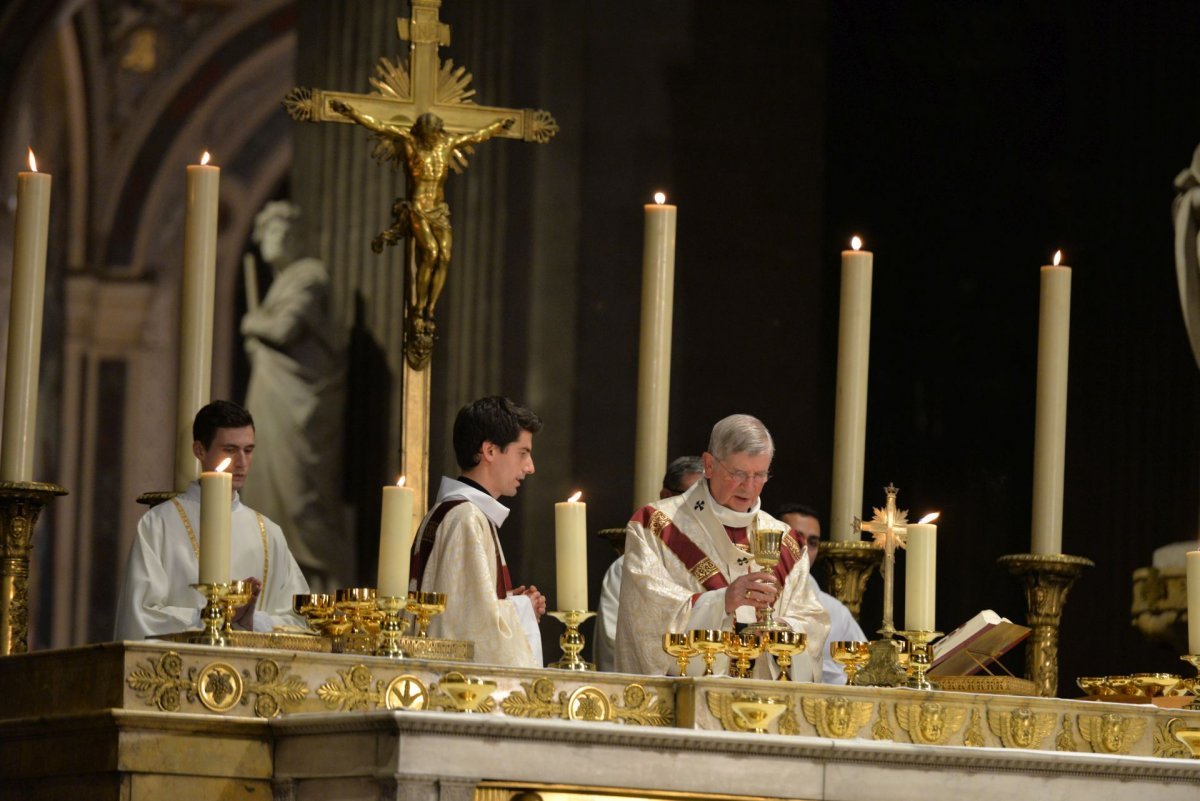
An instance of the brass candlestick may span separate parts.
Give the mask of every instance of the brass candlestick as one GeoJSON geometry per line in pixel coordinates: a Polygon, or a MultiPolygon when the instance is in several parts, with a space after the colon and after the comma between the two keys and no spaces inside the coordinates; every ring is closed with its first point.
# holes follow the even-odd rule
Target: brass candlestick
{"type": "Polygon", "coordinates": [[[1200,710],[1200,654],[1189,654],[1181,656],[1182,660],[1188,663],[1199,672],[1197,676],[1186,680],[1194,700],[1183,708],[1191,710],[1200,710]]]}
{"type": "Polygon", "coordinates": [[[807,633],[790,630],[775,630],[763,632],[762,637],[762,644],[766,651],[775,657],[780,671],[779,681],[790,681],[790,666],[794,656],[804,652],[807,644],[807,633]]]}
{"type": "Polygon", "coordinates": [[[1026,677],[1034,682],[1040,696],[1053,697],[1057,695],[1058,679],[1058,641],[1062,610],[1070,588],[1086,567],[1095,566],[1090,559],[1062,554],[1015,554],[1001,557],[998,562],[1022,580],[1026,591],[1027,611],[1027,622],[1032,631],[1026,653],[1026,677]]]}
{"type": "MultiPolygon", "coordinates": [[[[750,543],[755,561],[770,575],[780,560],[780,548],[785,530],[761,529],[754,527],[750,534],[750,543]]],[[[758,612],[758,621],[746,627],[745,632],[761,632],[783,630],[792,630],[786,623],[774,621],[773,606],[768,606],[758,612]]]]}
{"type": "Polygon", "coordinates": [[[663,635],[663,647],[665,652],[676,659],[680,676],[686,676],[691,657],[699,653],[692,645],[688,634],[670,632],[663,635]]]}
{"type": "Polygon", "coordinates": [[[67,494],[64,488],[51,483],[1,481],[0,486],[0,593],[0,656],[28,652],[28,625],[29,579],[33,531],[40,513],[54,497],[67,494]]]}
{"type": "Polygon", "coordinates": [[[214,646],[226,646],[228,642],[223,631],[226,618],[223,603],[223,599],[229,588],[229,582],[219,583],[198,583],[189,585],[206,598],[206,605],[201,613],[202,630],[190,638],[189,642],[214,646]]]}
{"type": "Polygon", "coordinates": [[[825,565],[829,592],[847,607],[856,620],[860,619],[862,600],[869,578],[882,561],[884,554],[883,549],[868,541],[851,540],[822,543],[820,547],[820,564],[825,565]]]}
{"type": "Polygon", "coordinates": [[[703,676],[714,676],[713,666],[716,656],[724,650],[724,638],[725,632],[720,630],[696,629],[689,632],[688,636],[691,646],[698,652],[702,659],[705,667],[703,676]]]}
{"type": "Polygon", "coordinates": [[[556,662],[552,663],[549,667],[570,670],[594,670],[596,666],[583,660],[579,655],[585,644],[585,639],[578,628],[581,623],[595,616],[596,612],[569,610],[548,612],[553,617],[563,623],[566,628],[559,641],[563,654],[562,658],[556,662]]]}
{"type": "Polygon", "coordinates": [[[428,625],[432,617],[445,611],[447,600],[447,594],[438,592],[420,592],[412,591],[408,593],[407,606],[407,611],[417,616],[417,630],[416,637],[421,638],[426,638],[428,625]]]}
{"type": "Polygon", "coordinates": [[[930,643],[935,639],[942,636],[942,632],[931,631],[910,630],[896,632],[909,642],[908,679],[903,686],[920,690],[930,690],[939,689],[937,685],[927,679],[926,674],[931,662],[931,652],[930,643]]]}
{"type": "Polygon", "coordinates": [[[406,658],[407,655],[400,646],[399,642],[410,622],[407,618],[402,618],[400,613],[406,611],[408,600],[407,596],[377,596],[376,601],[377,608],[383,616],[380,626],[380,632],[375,654],[392,658],[406,658]]]}

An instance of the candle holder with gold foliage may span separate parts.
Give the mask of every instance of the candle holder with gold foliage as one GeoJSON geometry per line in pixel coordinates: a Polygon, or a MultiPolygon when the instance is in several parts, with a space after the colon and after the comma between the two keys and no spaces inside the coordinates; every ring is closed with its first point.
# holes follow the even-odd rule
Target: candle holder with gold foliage
{"type": "Polygon", "coordinates": [[[406,596],[376,596],[376,602],[377,608],[382,615],[378,640],[375,651],[376,655],[399,659],[407,657],[400,644],[400,640],[410,623],[409,619],[401,617],[401,613],[407,609],[408,600],[406,596]]]}
{"type": "Polygon", "coordinates": [[[820,563],[825,566],[829,592],[846,606],[856,620],[860,619],[862,601],[868,581],[883,559],[883,549],[868,541],[853,540],[843,541],[823,542],[820,547],[820,563]]]}
{"type": "Polygon", "coordinates": [[[417,628],[416,637],[424,639],[428,636],[427,632],[430,621],[432,617],[445,611],[447,602],[447,594],[439,592],[427,592],[409,591],[406,610],[417,617],[417,628]]]}
{"type": "Polygon", "coordinates": [[[1027,605],[1027,622],[1032,631],[1026,653],[1026,677],[1034,682],[1039,695],[1043,697],[1056,697],[1058,685],[1058,645],[1062,611],[1070,588],[1086,567],[1095,566],[1091,560],[1083,557],[1060,554],[1014,554],[1000,557],[998,562],[1021,580],[1025,588],[1027,605]]]}
{"type": "Polygon", "coordinates": [[[0,656],[28,652],[28,615],[29,581],[33,532],[41,511],[56,497],[67,494],[66,490],[58,485],[40,482],[2,481],[0,485],[0,525],[3,529],[0,544],[0,656]]]}
{"type": "Polygon", "coordinates": [[[937,685],[928,680],[926,673],[932,663],[930,643],[935,639],[942,636],[942,632],[934,631],[909,630],[896,632],[909,643],[908,678],[902,685],[913,689],[924,690],[939,689],[937,685]]]}
{"type": "Polygon", "coordinates": [[[594,664],[587,662],[580,657],[580,653],[585,645],[585,639],[579,630],[579,624],[595,616],[596,612],[586,611],[568,610],[547,612],[553,617],[563,623],[566,628],[559,641],[563,654],[560,660],[550,664],[549,667],[568,670],[584,671],[596,669],[594,664]]]}
{"type": "Polygon", "coordinates": [[[807,645],[807,633],[790,630],[765,631],[761,634],[761,641],[764,649],[776,658],[780,673],[778,677],[779,681],[791,681],[790,668],[794,656],[804,652],[807,645]]]}
{"type": "Polygon", "coordinates": [[[761,636],[755,632],[746,631],[741,633],[730,631],[724,631],[724,651],[731,661],[730,676],[745,678],[750,678],[751,661],[761,655],[763,651],[763,642],[761,636]]]}
{"type": "Polygon", "coordinates": [[[188,642],[218,647],[226,646],[228,641],[224,634],[226,615],[223,600],[229,589],[229,582],[218,582],[216,583],[197,583],[190,585],[206,599],[206,604],[200,615],[202,630],[190,638],[188,642]]]}
{"type": "Polygon", "coordinates": [[[871,659],[870,643],[863,641],[831,641],[829,645],[831,657],[844,668],[847,680],[846,685],[854,685],[859,669],[865,666],[871,659]]]}
{"type": "Polygon", "coordinates": [[[710,676],[714,675],[713,667],[716,656],[724,651],[725,645],[725,632],[718,629],[694,629],[688,633],[689,643],[699,654],[705,666],[703,676],[710,676]]]}
{"type": "Polygon", "coordinates": [[[690,636],[686,633],[667,632],[663,636],[663,648],[666,653],[676,659],[679,676],[686,676],[691,657],[698,655],[699,651],[692,646],[690,636]]]}
{"type": "MultiPolygon", "coordinates": [[[[1191,710],[1200,710],[1200,654],[1187,654],[1180,657],[1181,659],[1189,664],[1198,671],[1198,676],[1184,680],[1194,700],[1183,708],[1191,710]]],[[[1192,753],[1196,754],[1195,749],[1192,753]]]]}

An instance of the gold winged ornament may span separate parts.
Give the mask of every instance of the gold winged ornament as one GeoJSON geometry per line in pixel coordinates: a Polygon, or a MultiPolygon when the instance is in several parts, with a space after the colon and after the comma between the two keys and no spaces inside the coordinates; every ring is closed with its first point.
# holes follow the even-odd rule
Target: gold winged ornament
{"type": "Polygon", "coordinates": [[[1004,747],[1020,749],[1036,748],[1053,730],[1057,717],[1051,713],[1035,713],[1026,706],[1007,711],[988,709],[988,725],[993,734],[1000,739],[1004,747]]]}
{"type": "Polygon", "coordinates": [[[948,705],[937,702],[914,702],[895,704],[895,713],[901,728],[908,732],[911,741],[918,744],[929,745],[945,745],[950,737],[961,729],[966,718],[967,708],[963,706],[948,705]]]}
{"type": "Polygon", "coordinates": [[[1132,746],[1142,735],[1146,729],[1147,721],[1141,718],[1127,718],[1115,713],[1107,713],[1103,715],[1081,715],[1078,719],[1078,725],[1081,736],[1088,742],[1095,753],[1116,754],[1128,754],[1132,746]]]}
{"type": "Polygon", "coordinates": [[[802,708],[805,719],[816,728],[818,735],[825,738],[844,739],[857,736],[858,731],[870,720],[873,707],[871,702],[851,701],[842,695],[827,699],[803,697],[802,708]]]}

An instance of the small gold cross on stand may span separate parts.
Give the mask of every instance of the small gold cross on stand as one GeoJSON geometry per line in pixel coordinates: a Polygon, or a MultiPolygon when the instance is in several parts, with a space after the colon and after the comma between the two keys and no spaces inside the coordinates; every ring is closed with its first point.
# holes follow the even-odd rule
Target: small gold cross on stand
{"type": "Polygon", "coordinates": [[[904,548],[907,529],[907,510],[897,510],[896,503],[898,489],[890,483],[885,489],[886,503],[884,509],[874,508],[873,520],[864,523],[858,518],[853,519],[855,531],[873,534],[875,545],[882,548],[884,556],[881,571],[884,583],[883,617],[882,626],[878,632],[884,638],[870,643],[870,661],[855,677],[855,685],[896,686],[905,681],[906,673],[899,660],[902,644],[893,638],[896,632],[894,625],[894,571],[896,546],[904,548]]]}

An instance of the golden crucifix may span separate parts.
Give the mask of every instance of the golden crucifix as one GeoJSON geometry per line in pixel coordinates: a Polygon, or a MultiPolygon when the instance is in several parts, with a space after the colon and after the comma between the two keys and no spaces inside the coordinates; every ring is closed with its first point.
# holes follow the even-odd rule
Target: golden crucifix
{"type": "Polygon", "coordinates": [[[393,224],[374,238],[371,248],[376,252],[406,239],[405,364],[402,382],[403,433],[401,467],[418,496],[414,515],[423,516],[428,470],[428,416],[430,392],[429,369],[436,329],[433,312],[446,280],[452,252],[450,210],[444,195],[444,184],[450,170],[461,173],[474,146],[496,136],[544,144],[557,133],[558,125],[548,111],[475,105],[471,73],[439,57],[438,47],[450,44],[450,27],[438,19],[441,0],[411,0],[411,17],[396,20],[399,38],[410,43],[408,60],[381,58],[370,81],[375,91],[370,95],[297,86],[286,94],[283,104],[294,121],[356,123],[371,131],[376,141],[373,157],[406,168],[408,195],[393,202],[393,224]]]}
{"type": "Polygon", "coordinates": [[[870,522],[863,523],[859,518],[855,517],[853,523],[856,532],[864,531],[873,534],[875,545],[884,548],[884,559],[882,569],[884,584],[884,599],[883,624],[879,632],[885,638],[890,638],[895,634],[893,608],[895,547],[905,547],[907,527],[907,510],[896,510],[897,487],[889,483],[885,490],[887,497],[885,509],[873,508],[874,516],[870,522]]]}

